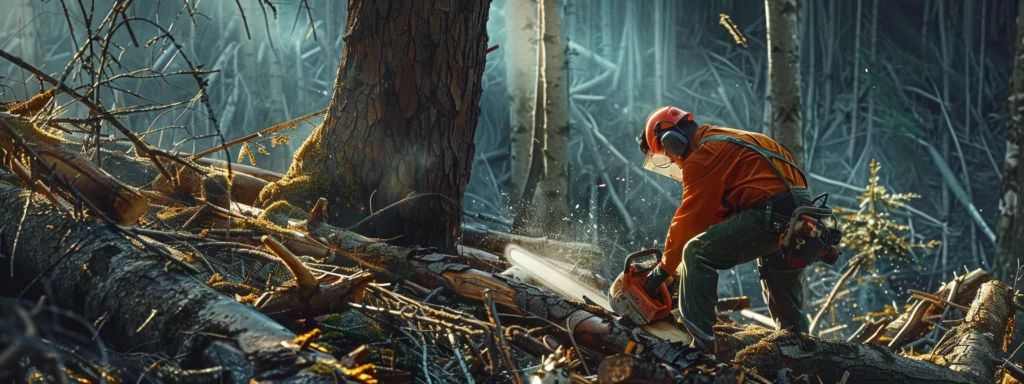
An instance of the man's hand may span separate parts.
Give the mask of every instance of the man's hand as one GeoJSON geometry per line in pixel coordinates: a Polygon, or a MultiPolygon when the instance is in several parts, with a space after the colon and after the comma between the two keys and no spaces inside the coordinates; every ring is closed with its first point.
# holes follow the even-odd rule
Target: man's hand
{"type": "Polygon", "coordinates": [[[644,288],[650,297],[656,299],[660,299],[660,294],[659,288],[670,276],[670,274],[662,269],[660,265],[654,267],[647,275],[644,282],[644,288]]]}

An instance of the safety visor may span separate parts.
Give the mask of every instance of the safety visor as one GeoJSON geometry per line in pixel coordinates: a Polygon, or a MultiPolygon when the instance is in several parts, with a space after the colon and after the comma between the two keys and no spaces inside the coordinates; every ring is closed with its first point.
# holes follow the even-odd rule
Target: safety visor
{"type": "Polygon", "coordinates": [[[678,182],[682,182],[682,170],[667,156],[659,154],[648,153],[643,164],[643,168],[663,176],[669,177],[678,182]]]}

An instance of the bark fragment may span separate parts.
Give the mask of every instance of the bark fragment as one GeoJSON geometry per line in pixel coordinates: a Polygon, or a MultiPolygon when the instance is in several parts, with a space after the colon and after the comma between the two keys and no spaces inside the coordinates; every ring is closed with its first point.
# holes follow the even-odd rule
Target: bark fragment
{"type": "MultiPolygon", "coordinates": [[[[0,112],[0,148],[41,177],[46,177],[52,168],[58,177],[65,179],[103,214],[121,225],[130,225],[135,223],[148,207],[148,200],[135,189],[122,183],[106,172],[98,168],[80,154],[64,149],[65,140],[49,134],[41,130],[28,120],[0,112]],[[29,148],[40,157],[24,153],[29,148]]],[[[50,187],[50,190],[57,190],[63,193],[71,192],[50,187]]],[[[70,202],[74,196],[66,196],[70,202]]]]}

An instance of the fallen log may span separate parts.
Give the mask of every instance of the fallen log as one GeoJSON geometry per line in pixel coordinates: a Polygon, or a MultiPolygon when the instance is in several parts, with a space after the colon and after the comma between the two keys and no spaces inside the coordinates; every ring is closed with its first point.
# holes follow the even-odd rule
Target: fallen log
{"type": "MultiPolygon", "coordinates": [[[[107,216],[120,225],[133,225],[148,208],[148,200],[135,189],[124,184],[106,172],[96,167],[80,154],[64,147],[65,141],[58,137],[46,133],[27,120],[18,116],[0,113],[0,147],[12,158],[12,165],[18,160],[41,178],[48,176],[52,170],[59,177],[63,179],[101,212],[97,213],[107,216]]],[[[50,182],[48,186],[50,191],[61,192],[68,201],[78,198],[65,188],[59,188],[58,183],[50,182]]]]}
{"type": "MultiPolygon", "coordinates": [[[[230,198],[232,202],[249,205],[254,203],[262,190],[268,183],[256,177],[240,172],[233,172],[229,178],[226,171],[209,168],[199,168],[199,171],[176,164],[169,163],[164,166],[173,172],[175,180],[168,180],[158,173],[149,182],[153,189],[168,197],[200,198],[209,193],[211,185],[220,184],[218,196],[223,195],[230,198]],[[211,180],[216,180],[212,184],[211,180]]],[[[135,161],[133,166],[155,168],[150,164],[140,161],[135,161]]],[[[223,208],[229,207],[226,201],[221,203],[205,200],[223,208]]]]}
{"type": "MultiPolygon", "coordinates": [[[[996,364],[1000,349],[1004,352],[1008,345],[1007,330],[1012,328],[1014,310],[1012,290],[997,280],[982,284],[971,304],[965,321],[948,333],[932,354],[922,358],[911,358],[893,354],[887,348],[870,344],[858,344],[840,341],[826,340],[787,331],[778,331],[746,347],[735,356],[732,362],[756,369],[763,374],[776,373],[774,380],[783,380],[802,375],[825,382],[841,381],[845,375],[850,383],[879,382],[983,383],[996,381],[996,364]]],[[[979,273],[968,279],[970,273],[960,282],[966,284],[986,277],[979,273]]]]}
{"type": "MultiPolygon", "coordinates": [[[[183,197],[201,197],[203,193],[203,182],[209,178],[221,178],[226,180],[227,172],[225,162],[203,158],[188,167],[178,162],[165,160],[161,163],[174,180],[168,180],[157,168],[152,161],[138,156],[131,145],[120,142],[104,143],[97,155],[103,159],[102,170],[86,160],[96,171],[90,172],[108,174],[117,182],[136,190],[140,188],[151,188],[163,195],[157,196],[158,200],[173,200],[183,197]]],[[[254,203],[262,190],[268,183],[264,178],[273,179],[273,173],[258,168],[245,166],[240,164],[232,164],[232,176],[230,180],[230,197],[233,202],[249,205],[254,203]]],[[[27,142],[37,145],[53,146],[62,153],[76,154],[82,148],[82,144],[49,136],[23,135],[27,142]]]]}
{"type": "Polygon", "coordinates": [[[812,382],[823,382],[830,383],[843,382],[843,377],[849,375],[845,382],[857,383],[927,382],[937,384],[957,384],[980,383],[974,379],[934,363],[896,355],[881,346],[850,343],[836,340],[826,340],[785,330],[776,332],[739,352],[731,362],[753,369],[773,382],[787,382],[804,375],[812,382]]]}
{"type": "MultiPolygon", "coordinates": [[[[931,327],[921,319],[942,314],[944,308],[926,300],[922,300],[914,304],[910,310],[901,314],[894,320],[886,325],[879,335],[869,340],[869,342],[889,345],[890,348],[894,350],[923,336],[931,327]]],[[[958,305],[967,306],[971,305],[980,287],[992,278],[985,270],[977,269],[945,284],[931,295],[942,298],[948,297],[951,291],[955,289],[955,294],[952,301],[958,305]]]]}
{"type": "Polygon", "coordinates": [[[103,321],[99,335],[117,349],[179,356],[181,365],[194,369],[224,367],[231,382],[248,383],[250,379],[283,379],[291,377],[308,382],[335,382],[331,376],[320,376],[305,368],[316,366],[344,376],[343,366],[329,355],[310,348],[302,348],[294,342],[296,335],[254,309],[215,292],[199,279],[175,271],[173,265],[141,248],[104,225],[91,221],[76,221],[51,208],[38,194],[29,205],[25,220],[20,220],[29,192],[7,185],[0,185],[0,227],[6,228],[0,235],[0,244],[12,244],[18,236],[17,249],[0,248],[0,266],[6,274],[12,271],[12,278],[0,280],[7,288],[35,293],[46,292],[55,305],[72,311],[91,321],[103,321]]]}
{"type": "Polygon", "coordinates": [[[947,366],[951,369],[973,379],[977,382],[987,382],[996,380],[996,362],[1000,352],[1005,352],[1012,338],[1013,322],[1015,310],[1013,302],[1013,292],[1010,287],[998,281],[991,281],[983,284],[965,317],[965,321],[951,330],[944,337],[945,342],[938,344],[932,353],[934,361],[947,366]]]}
{"type": "Polygon", "coordinates": [[[721,367],[710,361],[705,362],[707,367],[696,367],[679,371],[672,367],[647,359],[633,355],[620,354],[606,357],[599,366],[597,376],[598,382],[602,384],[617,384],[621,383],[644,384],[717,384],[750,383],[764,383],[768,382],[757,374],[739,367],[721,367]]]}

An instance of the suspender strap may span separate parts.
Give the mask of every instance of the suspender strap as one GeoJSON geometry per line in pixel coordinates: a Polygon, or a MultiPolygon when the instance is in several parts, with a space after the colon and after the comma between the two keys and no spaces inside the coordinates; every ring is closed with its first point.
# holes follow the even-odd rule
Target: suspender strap
{"type": "Polygon", "coordinates": [[[791,166],[806,179],[806,177],[800,169],[792,162],[783,156],[775,152],[766,149],[760,146],[740,139],[735,137],[724,135],[712,135],[704,138],[699,142],[698,146],[708,142],[717,141],[723,141],[733,143],[753,150],[766,158],[773,169],[783,182],[786,184],[787,188],[792,189],[791,184],[783,175],[772,159],[778,160],[791,166]]]}
{"type": "MultiPolygon", "coordinates": [[[[783,156],[773,151],[768,150],[758,145],[740,139],[732,136],[722,135],[711,135],[704,138],[698,143],[698,147],[708,142],[721,141],[732,143],[755,151],[767,160],[769,164],[788,189],[793,190],[792,186],[772,160],[776,159],[791,166],[806,180],[806,177],[800,169],[792,162],[783,156]]],[[[797,207],[800,205],[795,195],[791,195],[797,207]]]]}

